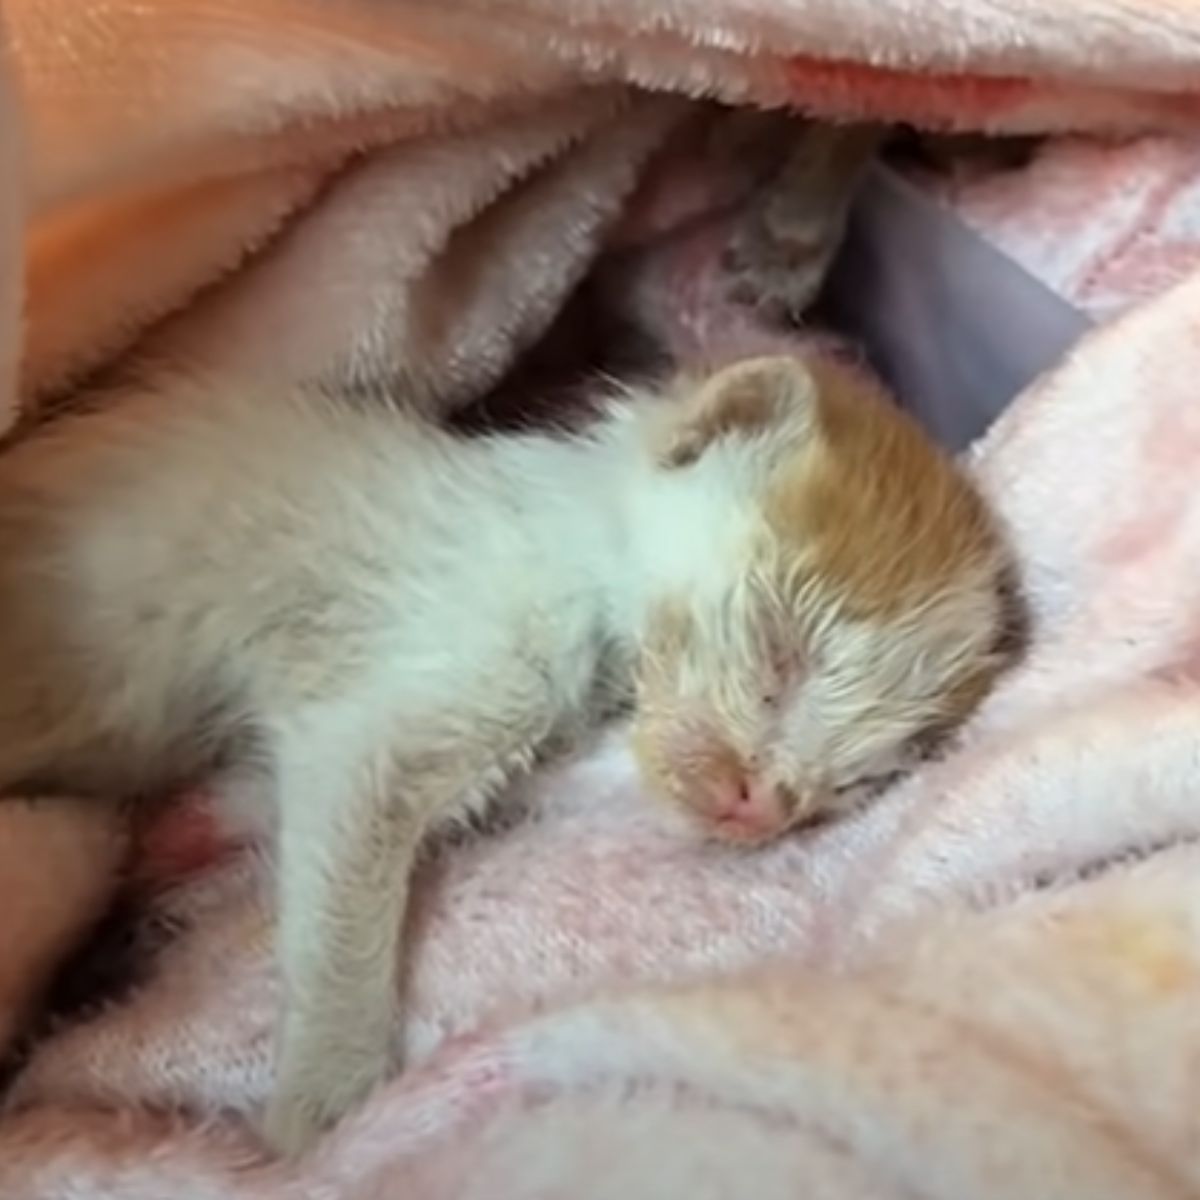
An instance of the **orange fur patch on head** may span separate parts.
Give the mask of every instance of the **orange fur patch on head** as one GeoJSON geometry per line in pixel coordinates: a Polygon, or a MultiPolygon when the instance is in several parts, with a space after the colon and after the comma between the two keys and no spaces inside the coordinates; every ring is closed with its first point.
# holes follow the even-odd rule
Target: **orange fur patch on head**
{"type": "Polygon", "coordinates": [[[658,461],[665,467],[676,468],[686,466],[698,460],[713,443],[733,433],[751,433],[772,428],[778,421],[782,411],[812,404],[816,396],[816,384],[801,361],[784,357],[764,357],[739,362],[716,373],[685,404],[684,414],[672,420],[657,454],[658,461]]]}
{"type": "Polygon", "coordinates": [[[767,492],[764,515],[775,538],[804,559],[811,574],[822,579],[850,617],[886,620],[910,610],[961,580],[983,577],[998,565],[1002,551],[998,531],[981,497],[946,454],[864,374],[838,362],[816,359],[808,364],[817,382],[816,420],[811,440],[782,470],[767,492]]]}

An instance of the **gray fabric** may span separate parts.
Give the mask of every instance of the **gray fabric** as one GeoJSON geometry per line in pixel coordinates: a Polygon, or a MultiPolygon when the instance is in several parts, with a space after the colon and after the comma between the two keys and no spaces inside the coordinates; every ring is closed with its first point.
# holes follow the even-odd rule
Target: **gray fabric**
{"type": "Polygon", "coordinates": [[[905,406],[942,442],[956,451],[971,443],[1034,377],[1055,363],[1090,325],[1090,320],[890,169],[878,165],[864,183],[849,226],[846,244],[832,273],[822,306],[834,326],[862,343],[872,364],[896,391],[905,406]]]}

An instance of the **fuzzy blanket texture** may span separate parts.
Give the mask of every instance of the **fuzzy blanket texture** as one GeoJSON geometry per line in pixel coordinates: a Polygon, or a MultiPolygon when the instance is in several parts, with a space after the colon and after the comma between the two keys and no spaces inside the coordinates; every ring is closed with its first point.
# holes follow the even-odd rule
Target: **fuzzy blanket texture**
{"type": "MultiPolygon", "coordinates": [[[[293,1167],[269,1161],[247,1123],[267,1092],[276,1004],[269,873],[234,814],[199,796],[146,836],[141,865],[158,919],[139,928],[151,966],[134,991],[49,1032],[16,1080],[0,1122],[0,1196],[7,1200],[553,1200],[730,1200],[747,1195],[842,1200],[1177,1200],[1200,1195],[1200,504],[1200,152],[1200,5],[1180,0],[198,0],[8,0],[0,104],[0,366],[7,422],[40,411],[130,351],[200,363],[236,384],[261,372],[298,379],[336,369],[365,380],[400,377],[436,412],[483,398],[559,323],[579,282],[680,356],[754,349],[763,335],[725,293],[720,256],[747,198],[751,178],[720,132],[742,117],[711,104],[784,106],[828,118],[876,117],[971,131],[1122,136],[1124,143],[1055,139],[1024,170],[924,185],[1103,325],[1012,407],[970,455],[979,480],[1015,533],[1033,612],[1032,650],[945,760],[929,766],[853,820],[749,854],[696,845],[641,794],[620,734],[529,782],[530,817],[432,859],[418,884],[404,1044],[410,1066],[293,1167]]],[[[82,804],[0,805],[0,1037],[95,911],[120,844],[103,811],[82,804]]]]}

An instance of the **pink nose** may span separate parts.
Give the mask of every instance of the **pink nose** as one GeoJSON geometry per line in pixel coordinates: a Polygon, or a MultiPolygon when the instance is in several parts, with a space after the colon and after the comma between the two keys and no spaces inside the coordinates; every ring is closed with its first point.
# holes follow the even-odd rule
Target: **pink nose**
{"type": "Polygon", "coordinates": [[[780,829],[787,824],[790,812],[794,806],[787,790],[755,777],[740,776],[724,782],[713,791],[711,813],[720,828],[735,836],[762,836],[780,829]]]}

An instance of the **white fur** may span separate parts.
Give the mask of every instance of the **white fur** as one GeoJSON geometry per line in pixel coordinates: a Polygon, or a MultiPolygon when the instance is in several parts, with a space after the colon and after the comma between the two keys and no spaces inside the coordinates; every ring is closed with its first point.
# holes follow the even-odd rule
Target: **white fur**
{"type": "MultiPolygon", "coordinates": [[[[799,649],[806,630],[770,611],[771,589],[755,579],[766,552],[761,494],[774,469],[805,444],[813,384],[793,360],[773,360],[730,377],[779,391],[779,409],[765,427],[714,434],[683,467],[661,461],[662,427],[710,414],[713,396],[642,395],[614,408],[585,436],[536,435],[463,440],[384,403],[191,380],[116,396],[102,412],[65,421],[8,452],[0,470],[0,789],[37,786],[104,796],[157,791],[218,770],[246,821],[258,810],[278,813],[281,963],[287,987],[275,1090],[265,1121],[271,1142],[296,1152],[385,1075],[399,987],[395,936],[404,924],[409,876],[420,845],[432,831],[468,817],[509,779],[631,697],[656,611],[683,602],[701,639],[691,675],[686,660],[664,701],[685,727],[713,696],[712,713],[758,737],[767,629],[776,628],[799,649]]],[[[873,655],[853,654],[833,672],[852,679],[859,709],[814,705],[811,697],[837,680],[808,681],[809,700],[775,732],[773,764],[793,785],[829,756],[878,681],[873,655]]],[[[708,741],[731,735],[709,713],[708,741]]],[[[885,648],[904,671],[906,641],[885,648]]],[[[918,653],[947,638],[913,639],[918,653]]],[[[936,655],[958,653],[953,637],[936,655]]]]}
{"type": "MultiPolygon", "coordinates": [[[[288,988],[277,1093],[266,1120],[273,1142],[293,1151],[385,1074],[397,987],[393,932],[403,924],[407,875],[418,845],[432,828],[461,818],[540,752],[628,697],[645,593],[631,562],[650,564],[664,547],[698,553],[696,514],[720,526],[727,488],[706,505],[696,487],[678,480],[663,489],[642,448],[646,430],[626,413],[584,438],[524,437],[463,441],[382,404],[353,407],[317,394],[215,386],[194,382],[116,398],[103,413],[71,420],[12,449],[0,468],[0,787],[50,779],[62,789],[114,794],[170,786],[180,770],[203,773],[228,744],[244,755],[227,770],[239,807],[276,804],[280,814],[280,954],[288,988]]],[[[686,558],[665,563],[667,578],[682,571],[686,558]]]]}

